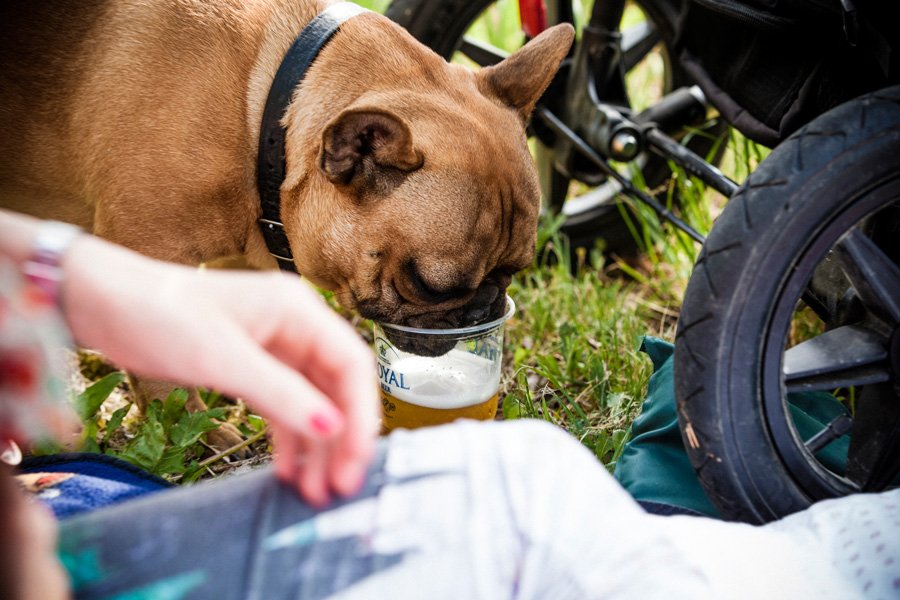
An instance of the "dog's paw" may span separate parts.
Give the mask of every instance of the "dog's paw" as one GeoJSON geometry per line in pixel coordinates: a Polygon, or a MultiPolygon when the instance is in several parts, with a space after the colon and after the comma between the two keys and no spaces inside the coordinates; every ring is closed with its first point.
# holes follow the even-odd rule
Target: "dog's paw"
{"type": "MultiPolygon", "coordinates": [[[[222,423],[217,429],[210,431],[206,434],[206,438],[207,444],[213,448],[215,452],[220,453],[240,444],[244,441],[244,437],[236,427],[229,423],[222,423]]],[[[229,455],[242,460],[252,457],[252,453],[249,447],[245,447],[229,455]]]]}

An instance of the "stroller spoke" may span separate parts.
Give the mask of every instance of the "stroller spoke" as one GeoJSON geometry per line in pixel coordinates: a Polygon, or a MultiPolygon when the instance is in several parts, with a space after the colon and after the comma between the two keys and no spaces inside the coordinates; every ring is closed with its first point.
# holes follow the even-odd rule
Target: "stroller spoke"
{"type": "Polygon", "coordinates": [[[625,72],[631,71],[644,57],[648,55],[657,44],[661,41],[659,33],[652,23],[648,19],[623,31],[621,45],[623,56],[622,62],[625,72]]]}
{"type": "Polygon", "coordinates": [[[827,390],[882,382],[890,379],[890,372],[886,362],[888,357],[885,339],[877,333],[858,325],[848,325],[831,330],[795,346],[785,352],[783,370],[785,384],[788,392],[827,390]]]}
{"type": "Polygon", "coordinates": [[[851,431],[853,421],[851,417],[845,414],[841,414],[830,422],[821,431],[805,442],[805,445],[808,451],[814,454],[818,452],[832,442],[851,431]]]}
{"type": "Polygon", "coordinates": [[[878,317],[893,325],[900,324],[900,268],[869,238],[859,231],[854,229],[847,234],[837,245],[836,250],[842,264],[842,268],[851,282],[858,296],[865,306],[878,317]]]}
{"type": "Polygon", "coordinates": [[[498,63],[508,56],[508,53],[492,45],[479,41],[473,39],[469,37],[465,37],[462,42],[459,49],[460,52],[480,66],[484,67],[493,65],[498,63]]]}

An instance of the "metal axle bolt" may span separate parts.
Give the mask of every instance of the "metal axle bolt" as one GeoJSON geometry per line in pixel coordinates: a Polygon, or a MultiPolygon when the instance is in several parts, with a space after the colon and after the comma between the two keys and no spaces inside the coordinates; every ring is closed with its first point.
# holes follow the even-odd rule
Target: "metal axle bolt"
{"type": "Polygon", "coordinates": [[[622,160],[631,160],[637,155],[639,148],[639,142],[636,136],[632,133],[628,131],[620,131],[614,135],[610,143],[610,148],[611,154],[614,158],[622,160]]]}

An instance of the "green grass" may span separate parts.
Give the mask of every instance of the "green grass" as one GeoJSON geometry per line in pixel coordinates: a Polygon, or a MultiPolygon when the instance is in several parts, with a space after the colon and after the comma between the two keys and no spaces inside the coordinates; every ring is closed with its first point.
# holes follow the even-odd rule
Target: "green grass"
{"type": "MultiPolygon", "coordinates": [[[[532,267],[517,275],[509,291],[519,310],[508,324],[502,380],[502,413],[505,418],[540,418],[562,426],[589,448],[611,469],[627,441],[631,422],[638,413],[651,371],[650,360],[638,351],[641,335],[653,335],[672,341],[681,301],[699,246],[683,234],[664,224],[646,207],[632,204],[629,216],[643,256],[627,262],[596,250],[576,252],[574,269],[565,240],[556,234],[560,221],[548,215],[539,230],[539,253],[532,267]]],[[[239,402],[235,407],[210,394],[211,412],[182,423],[167,406],[183,402],[180,395],[152,407],[149,422],[138,420],[127,399],[105,402],[112,382],[123,388],[122,377],[108,374],[109,368],[97,369],[93,358],[84,362],[89,381],[100,381],[78,403],[86,423],[84,448],[123,457],[169,479],[188,481],[226,469],[202,442],[211,418],[225,418],[238,425],[253,442],[250,449],[263,461],[272,449],[262,437],[266,425],[239,402]]],[[[665,188],[653,191],[671,205],[676,194],[682,199],[675,211],[702,233],[708,231],[724,200],[706,189],[702,183],[675,168],[675,176],[665,188]]],[[[522,43],[515,0],[501,0],[474,27],[471,33],[511,52],[522,43]]],[[[739,181],[765,156],[765,150],[732,132],[721,165],[724,171],[739,181]]],[[[652,102],[659,93],[657,82],[663,59],[653,54],[626,83],[640,105],[652,102]]],[[[362,5],[379,11],[387,7],[388,0],[359,1],[362,5]]],[[[347,315],[370,340],[370,324],[347,315]]],[[[632,23],[643,18],[638,10],[630,6],[625,17],[632,23]]],[[[579,21],[589,12],[589,1],[577,4],[579,21]]]]}
{"type": "Polygon", "coordinates": [[[390,3],[390,0],[354,0],[356,4],[358,4],[366,8],[382,13],[385,11],[390,3]]]}
{"type": "MultiPolygon", "coordinates": [[[[620,454],[631,421],[639,409],[645,385],[650,373],[650,364],[638,352],[641,336],[648,333],[667,336],[672,325],[667,313],[648,303],[643,286],[624,279],[608,277],[600,270],[589,268],[573,275],[566,261],[560,260],[554,265],[538,265],[517,277],[509,292],[516,300],[519,312],[507,327],[507,348],[503,381],[506,392],[502,407],[504,418],[530,417],[543,419],[562,426],[579,439],[607,464],[611,465],[620,454]]],[[[564,246],[560,255],[568,255],[564,246]]]]}

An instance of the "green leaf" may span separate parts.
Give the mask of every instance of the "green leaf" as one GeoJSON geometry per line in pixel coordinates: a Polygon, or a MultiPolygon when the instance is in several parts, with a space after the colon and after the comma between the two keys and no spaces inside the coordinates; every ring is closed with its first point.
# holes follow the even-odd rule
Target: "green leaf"
{"type": "Polygon", "coordinates": [[[186,448],[169,447],[164,451],[162,456],[155,468],[157,474],[175,474],[184,473],[188,468],[185,464],[185,460],[186,448]]]}
{"type": "Polygon", "coordinates": [[[511,394],[509,394],[504,397],[502,404],[502,414],[505,419],[515,419],[520,417],[522,410],[520,402],[511,394]]]}
{"type": "Polygon", "coordinates": [[[192,460],[187,468],[183,477],[182,482],[186,484],[195,482],[202,474],[204,470],[196,460],[192,460]]]}
{"type": "Polygon", "coordinates": [[[223,395],[219,392],[213,390],[199,389],[198,392],[205,405],[209,408],[217,407],[223,401],[223,395]]]}
{"type": "Polygon", "coordinates": [[[256,414],[248,413],[246,417],[249,423],[255,432],[262,431],[267,425],[264,419],[256,414]]]}
{"type": "Polygon", "coordinates": [[[521,347],[517,347],[514,352],[513,366],[516,368],[520,367],[525,361],[529,354],[529,351],[525,348],[521,347]]]}
{"type": "Polygon", "coordinates": [[[103,444],[108,444],[112,434],[114,432],[120,427],[125,416],[129,411],[132,405],[131,402],[113,412],[107,425],[103,440],[103,444]]]}
{"type": "Polygon", "coordinates": [[[534,359],[540,367],[537,372],[545,377],[557,388],[562,387],[563,383],[563,375],[559,364],[555,358],[551,356],[538,356],[534,359]]]}
{"type": "Polygon", "coordinates": [[[43,439],[32,444],[31,453],[35,456],[43,456],[61,453],[64,450],[60,444],[54,440],[50,439],[43,439]]]}
{"type": "Polygon", "coordinates": [[[107,375],[87,388],[75,398],[75,407],[77,412],[81,419],[85,422],[94,417],[103,403],[109,396],[115,388],[125,380],[125,373],[117,371],[107,375]]]}
{"type": "Polygon", "coordinates": [[[86,423],[82,432],[82,439],[79,451],[93,453],[99,453],[100,451],[99,446],[96,441],[96,437],[98,433],[98,426],[96,421],[90,421],[86,423]]]}
{"type": "Polygon", "coordinates": [[[146,416],[148,417],[152,415],[158,422],[162,423],[164,410],[164,406],[162,402],[158,399],[153,399],[150,403],[146,408],[146,416]]]}
{"type": "Polygon", "coordinates": [[[223,407],[219,408],[213,408],[203,411],[209,418],[216,419],[224,419],[227,414],[227,409],[223,407]]]}
{"type": "Polygon", "coordinates": [[[171,391],[164,404],[163,409],[162,423],[165,428],[169,429],[175,425],[184,412],[184,407],[188,398],[188,391],[183,388],[176,388],[171,391]]]}
{"type": "Polygon", "coordinates": [[[177,447],[182,448],[186,448],[198,441],[203,434],[219,427],[220,424],[212,419],[216,418],[220,418],[224,416],[224,409],[211,409],[211,410],[194,413],[183,412],[178,421],[169,431],[169,436],[173,444],[177,447]]]}
{"type": "Polygon", "coordinates": [[[166,442],[166,433],[158,417],[159,409],[151,408],[159,401],[154,401],[148,408],[146,419],[135,436],[121,454],[122,458],[153,473],[165,450],[166,442]]]}

